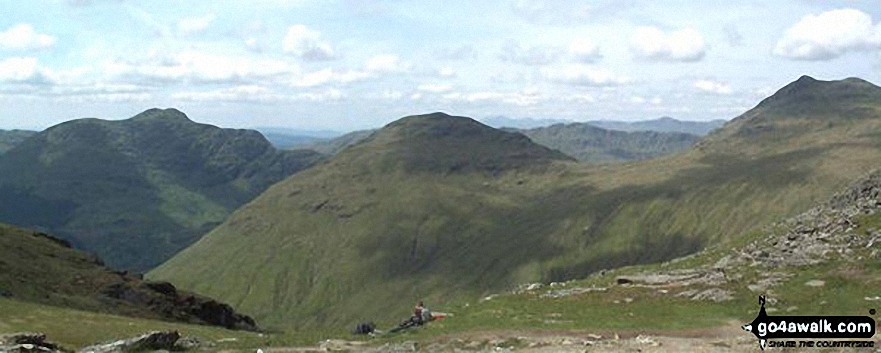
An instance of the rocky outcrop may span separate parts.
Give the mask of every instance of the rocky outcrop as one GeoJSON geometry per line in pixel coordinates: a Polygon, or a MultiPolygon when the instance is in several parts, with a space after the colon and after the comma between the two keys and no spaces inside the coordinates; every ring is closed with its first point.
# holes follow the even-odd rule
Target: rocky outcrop
{"type": "Polygon", "coordinates": [[[120,340],[91,346],[81,349],[78,353],[116,353],[135,352],[160,351],[172,351],[183,350],[176,344],[181,337],[177,331],[164,331],[166,332],[153,331],[134,338],[120,340]]]}
{"type": "MultiPolygon", "coordinates": [[[[823,263],[837,258],[848,262],[881,259],[881,230],[860,224],[865,217],[881,211],[881,171],[875,171],[835,195],[827,202],[796,216],[769,226],[763,231],[764,235],[738,249],[733,249],[722,256],[712,264],[689,268],[616,276],[615,285],[651,288],[661,293],[684,297],[694,300],[724,301],[733,299],[732,292],[724,288],[730,283],[743,278],[742,269],[757,268],[758,278],[746,286],[751,292],[766,293],[775,286],[793,277],[791,269],[823,263]],[[857,229],[863,229],[858,235],[857,229]]],[[[807,287],[816,287],[820,281],[808,281],[807,287]]],[[[775,300],[769,297],[770,303],[775,300]]]]}
{"type": "Polygon", "coordinates": [[[0,334],[0,352],[5,353],[44,352],[48,353],[55,352],[68,352],[56,344],[51,342],[46,339],[46,335],[41,333],[12,333],[10,334],[0,334]]]}
{"type": "Polygon", "coordinates": [[[107,285],[100,291],[109,298],[125,302],[140,307],[147,307],[153,312],[164,318],[178,321],[202,323],[231,329],[257,331],[257,325],[251,317],[237,313],[228,305],[209,298],[185,292],[180,292],[169,282],[144,282],[123,277],[121,281],[107,285]]]}

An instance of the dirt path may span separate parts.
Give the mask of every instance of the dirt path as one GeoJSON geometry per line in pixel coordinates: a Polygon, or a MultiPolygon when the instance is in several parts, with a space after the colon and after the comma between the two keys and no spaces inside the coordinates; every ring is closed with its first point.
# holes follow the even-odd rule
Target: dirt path
{"type": "MultiPolygon", "coordinates": [[[[370,353],[401,352],[511,352],[546,353],[619,352],[693,352],[697,353],[734,352],[762,352],[755,337],[741,330],[740,323],[732,322],[725,326],[707,329],[669,332],[617,332],[537,331],[499,331],[438,337],[424,342],[411,341],[377,346],[366,342],[355,342],[340,340],[326,341],[315,347],[285,348],[272,348],[262,350],[267,353],[347,352],[370,353]]],[[[849,348],[841,350],[809,349],[814,352],[881,352],[880,348],[860,349],[849,348]]],[[[803,351],[805,350],[770,348],[765,351],[803,351]]],[[[881,346],[880,338],[875,338],[875,347],[881,346]]]]}

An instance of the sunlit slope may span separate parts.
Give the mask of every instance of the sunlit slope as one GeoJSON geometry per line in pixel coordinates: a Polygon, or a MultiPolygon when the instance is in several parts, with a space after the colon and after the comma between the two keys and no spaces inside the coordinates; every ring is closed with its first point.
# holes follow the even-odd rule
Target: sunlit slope
{"type": "Polygon", "coordinates": [[[237,212],[207,236],[148,275],[153,278],[170,280],[181,286],[225,299],[268,325],[295,327],[348,324],[361,319],[404,317],[412,301],[423,298],[438,304],[457,297],[492,292],[518,283],[578,278],[605,268],[670,259],[702,249],[709,244],[728,241],[746,231],[802,210],[881,162],[877,134],[881,133],[881,89],[858,79],[822,83],[805,77],[781,90],[783,104],[760,104],[684,153],[655,160],[599,167],[582,166],[484,126],[473,125],[469,119],[434,116],[409,117],[385,127],[366,141],[345,150],[328,163],[298,174],[276,185],[237,212]],[[785,92],[805,90],[804,84],[813,86],[808,97],[785,92]],[[814,100],[814,94],[836,98],[814,100]]]}

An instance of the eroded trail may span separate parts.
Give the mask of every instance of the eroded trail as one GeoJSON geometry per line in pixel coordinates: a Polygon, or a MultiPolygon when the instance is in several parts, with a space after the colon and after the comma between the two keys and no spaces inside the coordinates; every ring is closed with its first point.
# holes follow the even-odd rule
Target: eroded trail
{"type": "MultiPolygon", "coordinates": [[[[376,345],[370,342],[335,340],[326,341],[315,347],[279,348],[262,349],[266,353],[321,352],[345,351],[364,353],[399,352],[510,352],[545,353],[606,352],[689,352],[704,353],[727,352],[762,352],[755,337],[741,330],[738,322],[729,322],[727,326],[697,330],[669,332],[618,332],[526,331],[499,331],[441,337],[422,342],[410,341],[376,345]]],[[[846,348],[838,349],[811,349],[818,352],[851,352],[858,351],[881,352],[881,339],[875,338],[875,348],[863,349],[846,348]]],[[[768,348],[772,350],[791,351],[800,351],[797,349],[768,348]]]]}

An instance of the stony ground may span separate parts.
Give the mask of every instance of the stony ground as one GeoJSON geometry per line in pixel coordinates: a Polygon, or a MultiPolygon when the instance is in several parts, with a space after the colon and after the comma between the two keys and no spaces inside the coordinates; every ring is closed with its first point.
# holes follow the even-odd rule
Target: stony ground
{"type": "MultiPolygon", "coordinates": [[[[478,353],[501,352],[553,353],[610,352],[694,352],[698,353],[731,352],[762,352],[756,339],[752,336],[740,330],[739,324],[731,322],[728,326],[704,330],[662,334],[632,334],[624,336],[566,332],[508,332],[486,333],[470,336],[461,336],[437,339],[429,342],[407,342],[375,346],[369,342],[354,342],[339,340],[326,341],[315,347],[283,348],[262,349],[267,353],[347,352],[370,353],[401,352],[467,352],[478,353]]],[[[833,350],[811,349],[815,352],[851,352],[858,351],[881,352],[879,348],[861,350],[850,348],[841,350],[833,350]]],[[[785,349],[769,348],[768,351],[800,351],[796,349],[785,349]]],[[[875,347],[881,346],[881,339],[876,339],[875,347]]]]}

